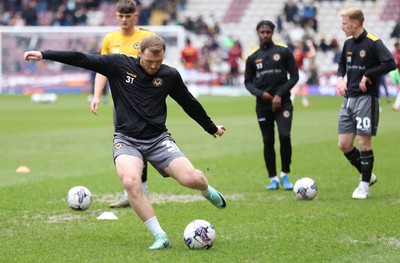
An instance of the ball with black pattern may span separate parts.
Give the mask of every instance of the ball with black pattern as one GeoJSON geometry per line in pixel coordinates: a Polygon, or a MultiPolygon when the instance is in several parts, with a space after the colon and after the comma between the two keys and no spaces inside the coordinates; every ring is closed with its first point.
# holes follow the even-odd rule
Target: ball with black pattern
{"type": "Polygon", "coordinates": [[[199,249],[205,250],[210,249],[213,245],[216,238],[216,233],[213,225],[209,222],[205,220],[201,219],[196,219],[198,220],[194,220],[187,225],[184,231],[184,242],[189,249],[201,250],[199,249]]]}

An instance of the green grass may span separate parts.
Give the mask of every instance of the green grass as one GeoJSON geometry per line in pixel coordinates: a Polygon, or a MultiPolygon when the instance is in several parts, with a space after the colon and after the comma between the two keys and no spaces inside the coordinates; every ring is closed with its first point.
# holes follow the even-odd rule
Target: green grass
{"type": "MultiPolygon", "coordinates": [[[[32,104],[27,96],[0,96],[0,262],[400,262],[400,183],[397,164],[399,159],[400,129],[399,113],[392,111],[389,105],[383,102],[379,131],[373,142],[375,157],[374,171],[378,176],[378,183],[370,189],[370,199],[361,201],[351,200],[351,194],[358,183],[358,176],[337,147],[337,118],[341,97],[311,97],[311,108],[303,109],[298,98],[295,102],[295,107],[292,137],[293,148],[292,181],[307,176],[315,179],[320,190],[314,201],[297,201],[291,191],[264,191],[268,180],[263,160],[261,137],[255,115],[255,103],[253,97],[200,97],[200,101],[217,124],[224,124],[229,131],[221,138],[214,139],[184,113],[175,102],[169,102],[169,117],[167,125],[178,145],[198,168],[206,172],[209,182],[227,196],[229,206],[224,210],[217,210],[204,199],[186,203],[170,201],[153,203],[159,222],[172,240],[173,250],[149,251],[154,238],[130,209],[110,210],[107,205],[122,193],[122,186],[115,172],[112,160],[112,118],[111,105],[101,105],[99,117],[91,115],[85,95],[62,95],[56,104],[32,104]],[[187,223],[200,217],[213,223],[218,234],[215,244],[209,251],[190,251],[184,245],[182,234],[187,223]],[[67,191],[74,185],[86,185],[94,195],[92,206],[86,211],[74,211],[68,208],[65,199],[67,191]],[[120,220],[96,220],[103,211],[113,211],[120,220]],[[19,174],[14,171],[20,164],[32,168],[29,174],[19,174]]],[[[151,196],[172,196],[187,195],[200,196],[197,192],[181,187],[173,179],[164,179],[151,168],[149,178],[151,196]]]]}

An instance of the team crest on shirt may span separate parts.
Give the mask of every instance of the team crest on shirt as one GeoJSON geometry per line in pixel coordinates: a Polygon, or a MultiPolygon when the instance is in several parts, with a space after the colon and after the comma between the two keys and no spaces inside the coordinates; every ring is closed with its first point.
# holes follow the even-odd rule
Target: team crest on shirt
{"type": "Polygon", "coordinates": [[[274,62],[275,61],[279,61],[281,57],[280,54],[274,54],[273,57],[274,62]]]}
{"type": "Polygon", "coordinates": [[[359,53],[360,57],[363,58],[366,56],[366,51],[365,50],[361,50],[359,53]]]}
{"type": "Polygon", "coordinates": [[[286,110],[282,112],[284,113],[282,114],[284,118],[289,118],[290,116],[290,111],[286,110]]]}
{"type": "Polygon", "coordinates": [[[123,143],[118,143],[114,145],[114,149],[116,150],[120,150],[123,146],[123,143]]]}
{"type": "Polygon", "coordinates": [[[136,49],[140,49],[140,42],[135,42],[133,45],[134,48],[136,49]]]}
{"type": "Polygon", "coordinates": [[[160,78],[154,78],[152,82],[154,86],[158,87],[162,86],[163,82],[164,81],[160,78]]]}

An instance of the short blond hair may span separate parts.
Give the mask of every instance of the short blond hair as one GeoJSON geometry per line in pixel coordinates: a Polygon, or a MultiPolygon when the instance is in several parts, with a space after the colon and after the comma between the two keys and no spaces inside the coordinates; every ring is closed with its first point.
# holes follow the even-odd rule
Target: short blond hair
{"type": "Polygon", "coordinates": [[[352,7],[354,8],[350,8],[343,10],[340,12],[340,16],[345,17],[345,16],[352,20],[357,21],[359,22],[362,27],[363,25],[364,19],[364,15],[361,9],[360,8],[356,8],[352,7]]]}
{"type": "Polygon", "coordinates": [[[165,53],[166,45],[164,39],[160,37],[155,35],[156,36],[148,36],[146,37],[142,40],[140,48],[142,53],[147,49],[153,53],[154,54],[158,54],[163,50],[165,53]]]}

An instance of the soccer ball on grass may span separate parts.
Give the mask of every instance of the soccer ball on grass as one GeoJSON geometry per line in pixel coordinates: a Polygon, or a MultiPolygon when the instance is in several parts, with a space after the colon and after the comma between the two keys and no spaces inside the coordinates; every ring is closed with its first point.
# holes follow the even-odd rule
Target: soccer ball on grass
{"type": "Polygon", "coordinates": [[[305,177],[296,181],[293,190],[297,199],[304,200],[311,200],[315,198],[316,197],[318,188],[317,185],[313,179],[306,177],[305,177]]]}
{"type": "Polygon", "coordinates": [[[68,192],[66,200],[68,204],[69,207],[75,210],[84,210],[88,209],[92,202],[92,197],[91,193],[88,188],[87,188],[83,186],[76,186],[71,188],[68,192]]]}
{"type": "Polygon", "coordinates": [[[201,219],[197,219],[189,223],[186,227],[183,234],[185,243],[189,249],[194,249],[198,250],[201,249],[206,250],[212,247],[216,237],[216,233],[213,226],[210,222],[201,219]]]}

